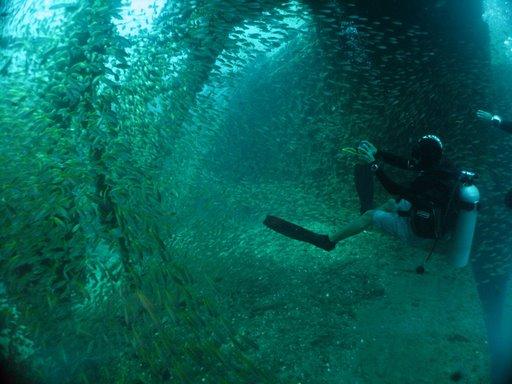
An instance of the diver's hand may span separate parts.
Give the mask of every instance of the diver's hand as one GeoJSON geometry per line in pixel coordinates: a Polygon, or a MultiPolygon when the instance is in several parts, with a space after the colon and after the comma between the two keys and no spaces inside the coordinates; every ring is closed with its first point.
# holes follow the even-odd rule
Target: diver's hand
{"type": "Polygon", "coordinates": [[[358,155],[360,159],[361,160],[366,163],[371,163],[375,162],[375,158],[376,148],[375,151],[373,149],[376,147],[371,147],[360,145],[358,149],[358,155]]]}
{"type": "Polygon", "coordinates": [[[353,147],[342,148],[342,152],[355,156],[361,161],[370,163],[375,161],[375,157],[377,150],[375,146],[371,143],[367,141],[362,141],[358,144],[357,148],[353,147]]]}
{"type": "Polygon", "coordinates": [[[476,114],[476,117],[481,120],[491,122],[493,118],[494,115],[492,113],[481,110],[478,110],[476,114]]]}
{"type": "Polygon", "coordinates": [[[374,157],[375,156],[377,152],[377,148],[371,143],[368,141],[361,141],[360,145],[359,143],[358,151],[364,151],[374,157]]]}

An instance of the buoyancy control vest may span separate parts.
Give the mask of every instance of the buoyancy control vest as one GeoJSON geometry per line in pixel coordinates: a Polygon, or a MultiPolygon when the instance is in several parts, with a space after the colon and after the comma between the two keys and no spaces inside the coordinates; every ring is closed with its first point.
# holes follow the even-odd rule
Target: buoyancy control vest
{"type": "Polygon", "coordinates": [[[450,258],[453,265],[457,267],[464,267],[469,260],[480,203],[480,196],[478,188],[474,185],[475,173],[464,171],[459,172],[443,172],[447,177],[439,177],[433,187],[419,194],[413,203],[410,213],[412,229],[416,235],[423,238],[439,240],[443,238],[450,239],[451,245],[450,258]],[[449,199],[446,205],[436,204],[436,202],[443,201],[441,193],[449,193],[449,199]]]}
{"type": "Polygon", "coordinates": [[[439,239],[445,237],[454,229],[456,216],[456,210],[452,200],[456,197],[456,190],[458,187],[458,180],[451,175],[444,174],[434,178],[435,182],[429,188],[417,193],[413,200],[410,212],[411,224],[412,230],[417,236],[428,239],[439,239]]]}

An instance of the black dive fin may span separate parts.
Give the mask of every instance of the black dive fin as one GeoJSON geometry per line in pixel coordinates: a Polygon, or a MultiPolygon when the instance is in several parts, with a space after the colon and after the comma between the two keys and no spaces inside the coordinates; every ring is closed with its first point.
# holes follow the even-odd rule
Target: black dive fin
{"type": "Polygon", "coordinates": [[[356,164],[354,171],[354,179],[357,193],[359,197],[360,205],[360,213],[362,214],[369,210],[374,209],[374,176],[368,164],[356,164]]]}
{"type": "Polygon", "coordinates": [[[264,225],[278,233],[293,239],[309,243],[325,250],[330,251],[334,249],[336,244],[329,239],[328,235],[318,234],[309,230],[280,218],[274,216],[268,215],[263,222],[264,225]]]}

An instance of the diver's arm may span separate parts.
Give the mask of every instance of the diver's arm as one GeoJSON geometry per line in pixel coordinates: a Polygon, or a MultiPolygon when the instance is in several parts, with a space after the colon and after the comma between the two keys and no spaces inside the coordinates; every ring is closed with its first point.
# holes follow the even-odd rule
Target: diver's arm
{"type": "Polygon", "coordinates": [[[395,167],[407,170],[413,169],[413,166],[410,160],[406,158],[399,156],[397,156],[388,152],[380,150],[378,150],[375,155],[375,158],[395,167]]]}
{"type": "Polygon", "coordinates": [[[503,121],[496,123],[497,127],[506,132],[511,133],[512,133],[512,121],[505,121],[501,120],[503,121]]]}
{"type": "Polygon", "coordinates": [[[412,190],[406,187],[400,185],[391,180],[383,171],[376,160],[376,155],[378,151],[376,149],[372,144],[364,140],[358,147],[358,154],[361,160],[362,160],[370,166],[371,171],[375,173],[377,177],[385,189],[392,195],[404,197],[408,197],[413,195],[412,190]]]}
{"type": "Polygon", "coordinates": [[[408,159],[398,156],[392,154],[388,152],[377,149],[371,142],[365,140],[360,142],[358,146],[358,151],[361,151],[372,157],[370,161],[375,159],[383,161],[395,167],[407,170],[413,169],[413,165],[408,159]]]}
{"type": "Polygon", "coordinates": [[[494,126],[501,129],[506,132],[511,133],[512,133],[512,121],[504,121],[501,117],[497,115],[493,115],[492,113],[481,110],[478,110],[476,114],[477,118],[484,121],[491,122],[493,126],[494,126]]]}
{"type": "Polygon", "coordinates": [[[410,198],[414,196],[412,189],[403,186],[391,180],[384,172],[381,168],[376,160],[375,156],[377,152],[376,148],[372,144],[368,142],[363,142],[358,148],[358,153],[361,160],[368,164],[372,172],[374,172],[377,177],[387,192],[394,196],[398,196],[406,198],[410,198]]]}

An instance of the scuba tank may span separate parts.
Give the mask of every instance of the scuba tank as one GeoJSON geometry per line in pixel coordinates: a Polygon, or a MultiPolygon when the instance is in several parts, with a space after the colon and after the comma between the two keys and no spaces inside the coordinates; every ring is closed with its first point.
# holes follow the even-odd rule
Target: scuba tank
{"type": "Polygon", "coordinates": [[[451,263],[456,267],[464,267],[468,262],[470,256],[475,228],[478,214],[480,195],[478,188],[474,185],[473,181],[476,176],[473,172],[462,171],[459,180],[461,184],[458,190],[457,215],[456,222],[452,237],[452,248],[450,254],[451,263]]]}

